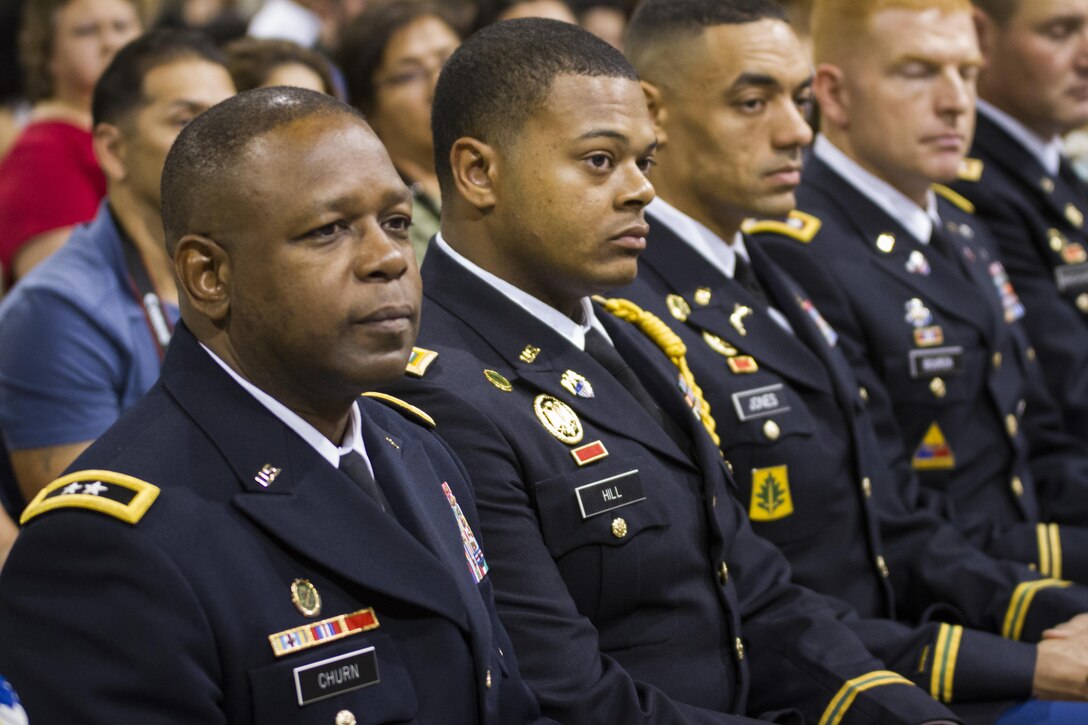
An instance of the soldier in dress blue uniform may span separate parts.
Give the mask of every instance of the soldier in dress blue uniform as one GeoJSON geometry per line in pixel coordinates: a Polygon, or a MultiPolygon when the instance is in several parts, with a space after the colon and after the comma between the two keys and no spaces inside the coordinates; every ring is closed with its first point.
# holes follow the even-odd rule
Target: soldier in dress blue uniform
{"type": "Polygon", "coordinates": [[[402,373],[419,323],[419,281],[409,244],[410,196],[377,138],[355,111],[324,95],[299,89],[255,90],[214,107],[187,126],[169,153],[162,186],[164,228],[179,282],[183,321],[169,347],[159,384],[27,506],[24,526],[0,580],[0,669],[18,689],[34,722],[127,723],[505,723],[533,721],[540,715],[494,609],[490,577],[465,469],[433,432],[428,415],[387,396],[358,400],[360,391],[402,373]]]}
{"type": "Polygon", "coordinates": [[[886,723],[946,721],[955,717],[922,690],[869,654],[822,597],[789,583],[786,561],[771,545],[753,534],[711,435],[714,426],[673,336],[659,319],[619,300],[595,307],[588,296],[631,281],[647,230],[642,212],[654,195],[647,176],[656,140],[635,71],[615,49],[576,26],[536,19],[501,23],[475,34],[451,57],[438,83],[433,112],[438,171],[444,196],[442,230],[423,265],[425,296],[421,345],[395,393],[432,411],[441,434],[471,469],[500,613],[523,657],[523,671],[546,713],[565,723],[734,723],[760,714],[777,722],[886,723]]]}
{"type": "Polygon", "coordinates": [[[1024,309],[990,240],[962,197],[931,182],[955,177],[970,137],[975,78],[981,61],[965,2],[957,11],[937,5],[923,13],[902,9],[860,14],[828,1],[814,15],[819,66],[814,80],[824,122],[798,195],[798,209],[784,222],[755,225],[761,247],[803,285],[838,336],[838,343],[868,394],[868,408],[887,458],[894,466],[912,468],[919,478],[923,503],[953,522],[969,540],[995,556],[1029,563],[1060,587],[1062,578],[1088,582],[1088,557],[1084,487],[1088,477],[1082,448],[1064,431],[1058,411],[1042,383],[1036,356],[1019,324],[1024,309]],[[909,46],[914,33],[925,35],[932,58],[909,46]],[[846,36],[865,42],[839,42],[846,36]]]}
{"type": "Polygon", "coordinates": [[[986,63],[980,76],[978,123],[973,145],[954,188],[970,200],[996,240],[1005,267],[1026,310],[1023,319],[1053,395],[1062,407],[1067,427],[1088,445],[1088,195],[1088,189],[1063,153],[1061,136],[1088,123],[1088,83],[1084,74],[1088,63],[1088,0],[977,0],[977,26],[986,63]]]}
{"type": "Polygon", "coordinates": [[[783,215],[793,207],[802,147],[810,141],[811,67],[776,3],[705,0],[646,0],[632,19],[624,47],[644,82],[659,141],[653,178],[658,197],[647,208],[650,231],[634,285],[612,292],[660,315],[683,338],[688,362],[716,418],[722,449],[731,466],[755,532],[776,544],[789,558],[795,581],[848,602],[864,617],[855,627],[876,654],[977,723],[1009,709],[1009,700],[1037,693],[1077,698],[1079,688],[1062,692],[1060,683],[1085,678],[1087,661],[1067,670],[1086,643],[1048,641],[1039,648],[1010,640],[1037,641],[1043,629],[1088,609],[1088,588],[1054,586],[1023,564],[992,560],[931,511],[910,510],[918,485],[915,476],[898,477],[882,456],[865,409],[865,399],[832,331],[802,287],[781,271],[740,228],[748,215],[783,215]],[[894,622],[914,623],[931,615],[935,621],[911,628],[894,622]]]}

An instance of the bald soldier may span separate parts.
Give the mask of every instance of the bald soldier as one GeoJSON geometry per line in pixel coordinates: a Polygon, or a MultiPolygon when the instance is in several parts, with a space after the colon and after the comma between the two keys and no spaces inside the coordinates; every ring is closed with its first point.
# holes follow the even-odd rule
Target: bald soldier
{"type": "Polygon", "coordinates": [[[408,235],[412,198],[374,134],[356,111],[324,95],[299,89],[273,88],[247,92],[213,108],[185,127],[166,160],[162,188],[164,234],[179,284],[181,320],[166,356],[159,384],[31,502],[23,515],[24,528],[0,577],[0,671],[18,686],[31,722],[130,723],[521,723],[537,719],[537,705],[521,680],[510,644],[494,612],[488,566],[464,469],[432,431],[428,415],[387,396],[358,398],[359,392],[401,373],[418,325],[420,287],[408,235]]]}

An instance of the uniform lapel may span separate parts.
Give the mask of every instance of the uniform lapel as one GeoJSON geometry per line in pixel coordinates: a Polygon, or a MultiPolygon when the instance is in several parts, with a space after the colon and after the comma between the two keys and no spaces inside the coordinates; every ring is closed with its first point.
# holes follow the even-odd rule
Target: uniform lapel
{"type": "Polygon", "coordinates": [[[237,478],[222,485],[242,489],[232,497],[234,505],[274,540],[352,582],[434,611],[467,628],[465,608],[450,605],[456,588],[444,563],[403,527],[394,517],[378,509],[366,495],[228,376],[201,348],[184,326],[180,326],[170,346],[163,372],[164,386],[216,446],[237,478]]]}

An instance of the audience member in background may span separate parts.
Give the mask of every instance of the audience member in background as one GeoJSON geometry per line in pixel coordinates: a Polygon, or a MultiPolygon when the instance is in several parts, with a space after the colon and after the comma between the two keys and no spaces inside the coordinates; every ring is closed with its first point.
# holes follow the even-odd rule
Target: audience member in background
{"type": "Polygon", "coordinates": [[[91,140],[91,97],[97,79],[119,48],[139,34],[147,20],[145,0],[36,0],[25,5],[20,40],[20,57],[27,75],[27,93],[34,106],[29,123],[0,165],[0,262],[10,281],[20,277],[62,246],[75,224],[91,219],[105,191],[105,180],[93,155],[91,140]]]}
{"type": "Polygon", "coordinates": [[[251,36],[261,38],[274,38],[291,40],[304,46],[334,50],[337,46],[341,30],[367,6],[369,0],[267,0],[251,21],[247,32],[251,36]]]}
{"type": "Polygon", "coordinates": [[[165,250],[159,204],[159,181],[165,157],[177,134],[193,117],[235,92],[222,55],[206,37],[190,31],[161,30],[145,35],[122,50],[103,75],[94,94],[94,146],[108,180],[108,196],[93,222],[76,230],[66,246],[21,282],[0,304],[0,427],[23,498],[29,500],[148,390],[158,377],[161,360],[178,316],[177,297],[171,263],[165,250]]]}
{"type": "Polygon", "coordinates": [[[477,30],[497,22],[517,18],[536,17],[553,19],[571,23],[577,23],[577,19],[569,3],[564,0],[480,0],[476,23],[477,30]]]}
{"type": "MultiPolygon", "coordinates": [[[[0,161],[17,137],[28,116],[29,105],[25,98],[25,88],[22,69],[19,62],[17,38],[22,16],[23,0],[0,0],[0,161]]],[[[0,282],[0,295],[4,289],[0,282]]],[[[0,281],[4,277],[0,273],[0,281]]]]}
{"type": "Polygon", "coordinates": [[[246,34],[249,19],[240,11],[238,0],[164,0],[160,14],[156,22],[156,27],[198,30],[208,35],[215,43],[222,45],[246,34]]]}
{"type": "Polygon", "coordinates": [[[576,0],[572,4],[576,11],[579,24],[615,47],[622,49],[623,45],[623,36],[628,18],[627,7],[629,3],[624,0],[576,0]]]}
{"type": "Polygon", "coordinates": [[[347,28],[342,38],[338,61],[345,76],[350,102],[365,114],[371,127],[383,141],[399,173],[412,190],[414,201],[411,237],[418,263],[422,261],[430,239],[439,229],[440,192],[434,165],[434,154],[431,130],[431,106],[437,78],[446,61],[460,44],[460,38],[440,6],[425,0],[387,0],[374,3],[347,28]]]}
{"type": "Polygon", "coordinates": [[[241,38],[225,46],[228,68],[238,92],[260,87],[279,86],[289,86],[305,88],[330,95],[336,95],[330,62],[317,51],[301,46],[291,41],[274,39],[241,38]]]}

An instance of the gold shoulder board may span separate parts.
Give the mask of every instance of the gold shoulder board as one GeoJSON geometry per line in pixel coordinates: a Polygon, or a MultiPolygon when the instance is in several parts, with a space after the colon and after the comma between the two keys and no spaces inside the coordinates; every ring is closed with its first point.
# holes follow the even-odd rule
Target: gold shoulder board
{"type": "Polygon", "coordinates": [[[38,493],[22,513],[19,523],[24,525],[36,516],[61,508],[78,508],[91,510],[106,514],[131,524],[137,523],[159,495],[160,490],[157,486],[131,476],[115,472],[102,470],[83,470],[66,475],[50,483],[38,493]]]}
{"type": "Polygon", "coordinates": [[[958,175],[959,179],[964,181],[977,182],[980,180],[984,170],[984,162],[979,159],[969,158],[963,158],[960,164],[958,175]]]}
{"type": "Polygon", "coordinates": [[[809,243],[822,226],[821,220],[810,214],[797,210],[792,210],[785,220],[766,220],[748,219],[742,225],[742,232],[751,235],[769,233],[782,235],[803,243],[809,243]]]}
{"type": "Polygon", "coordinates": [[[430,428],[436,427],[435,421],[426,413],[422,410],[401,399],[384,393],[376,392],[364,392],[362,395],[385,403],[405,414],[406,416],[424,424],[430,428]]]}
{"type": "Polygon", "coordinates": [[[406,368],[406,373],[416,377],[423,377],[427,369],[434,360],[438,357],[439,353],[419,347],[413,347],[406,368]]]}
{"type": "Polygon", "coordinates": [[[936,193],[963,211],[970,214],[974,214],[976,210],[974,204],[966,198],[950,188],[941,184],[934,183],[931,186],[935,193],[936,193]]]}

